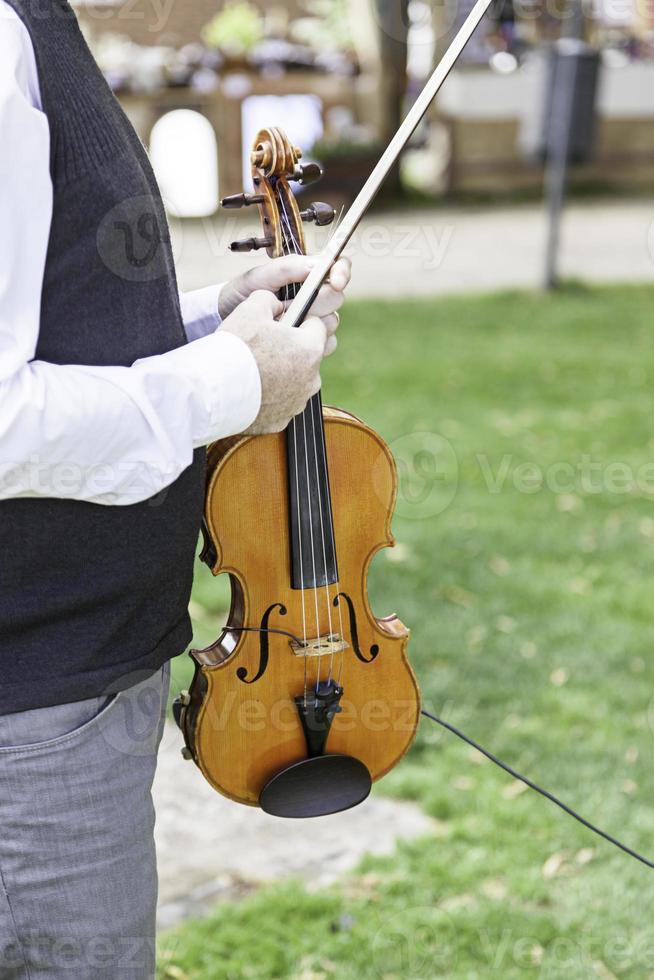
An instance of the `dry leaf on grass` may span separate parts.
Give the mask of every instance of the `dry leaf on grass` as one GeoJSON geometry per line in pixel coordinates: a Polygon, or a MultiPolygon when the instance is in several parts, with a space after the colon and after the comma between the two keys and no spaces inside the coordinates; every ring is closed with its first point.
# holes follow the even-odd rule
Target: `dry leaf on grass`
{"type": "Polygon", "coordinates": [[[543,879],[550,880],[564,873],[565,869],[565,864],[568,856],[568,852],[560,852],[552,855],[546,860],[542,868],[543,879]]]}
{"type": "Polygon", "coordinates": [[[502,796],[506,799],[511,800],[516,798],[528,790],[528,786],[524,783],[516,779],[504,787],[502,791],[502,796]]]}

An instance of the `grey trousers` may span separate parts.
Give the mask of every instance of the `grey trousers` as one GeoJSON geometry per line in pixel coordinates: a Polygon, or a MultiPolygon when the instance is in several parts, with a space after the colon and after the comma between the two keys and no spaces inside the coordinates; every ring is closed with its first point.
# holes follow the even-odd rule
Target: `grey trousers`
{"type": "Polygon", "coordinates": [[[0,717],[0,980],[152,980],[155,973],[155,922],[157,879],[153,833],[154,815],[151,793],[168,692],[169,672],[168,664],[153,676],[136,675],[129,689],[117,695],[0,717]]]}

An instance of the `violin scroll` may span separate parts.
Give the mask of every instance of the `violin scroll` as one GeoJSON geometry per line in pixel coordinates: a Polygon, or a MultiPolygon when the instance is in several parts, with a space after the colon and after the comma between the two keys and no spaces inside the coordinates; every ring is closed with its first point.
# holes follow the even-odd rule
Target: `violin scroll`
{"type": "Polygon", "coordinates": [[[301,213],[289,184],[289,180],[307,186],[322,177],[322,170],[317,163],[300,164],[303,150],[292,145],[287,136],[279,128],[271,127],[258,131],[251,154],[252,178],[255,192],[237,194],[223,199],[222,206],[228,209],[258,206],[264,234],[262,238],[250,237],[230,243],[230,251],[243,252],[265,249],[271,258],[294,252],[304,254],[306,250],[302,222],[311,222],[320,227],[328,225],[334,220],[335,212],[331,206],[322,202],[314,202],[301,213]]]}

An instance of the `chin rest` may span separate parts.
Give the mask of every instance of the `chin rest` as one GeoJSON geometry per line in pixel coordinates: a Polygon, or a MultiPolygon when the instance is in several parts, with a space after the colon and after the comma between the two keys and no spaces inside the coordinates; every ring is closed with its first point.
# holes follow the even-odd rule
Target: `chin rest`
{"type": "Polygon", "coordinates": [[[342,754],[326,754],[321,756],[304,759],[285,768],[270,779],[261,792],[259,804],[265,812],[279,817],[298,818],[321,816],[346,810],[362,802],[370,793],[372,782],[368,769],[361,761],[351,756],[342,754]]]}

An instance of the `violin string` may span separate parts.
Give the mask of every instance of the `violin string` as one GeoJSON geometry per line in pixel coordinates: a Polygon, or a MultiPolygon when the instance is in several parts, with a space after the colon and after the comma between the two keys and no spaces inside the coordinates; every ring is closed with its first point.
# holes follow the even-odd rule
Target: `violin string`
{"type": "MultiPolygon", "coordinates": [[[[312,399],[309,404],[313,437],[315,469],[316,469],[316,479],[318,494],[318,507],[319,511],[321,539],[323,558],[323,563],[325,574],[325,582],[327,601],[328,628],[330,638],[333,637],[333,631],[331,611],[331,599],[329,591],[329,580],[324,529],[323,516],[322,496],[320,486],[315,418],[314,419],[313,404],[318,399],[312,399]]],[[[330,668],[328,679],[331,677],[331,671],[333,663],[333,649],[330,660],[330,668]]],[[[333,644],[333,639],[329,641],[333,644]]]]}
{"type": "MultiPolygon", "coordinates": [[[[331,539],[332,553],[336,564],[336,549],[330,481],[328,480],[326,485],[327,501],[327,509],[329,528],[331,539]]],[[[338,598],[340,591],[340,578],[337,574],[335,585],[335,601],[338,613],[340,634],[341,642],[344,638],[344,633],[341,602],[338,598]]],[[[344,663],[344,650],[340,651],[339,673],[337,682],[340,687],[341,684],[342,674],[344,663]]],[[[325,437],[322,438],[322,449],[325,473],[328,472],[325,437]]],[[[329,677],[330,681],[333,673],[333,664],[334,656],[332,651],[329,677]]]]}
{"type": "MultiPolygon", "coordinates": [[[[300,585],[304,656],[303,657],[303,697],[305,708],[307,704],[308,688],[307,624],[305,601],[304,575],[303,546],[301,528],[301,516],[300,485],[298,461],[298,450],[296,417],[292,418],[294,450],[295,482],[297,513],[297,532],[300,568],[300,585]]],[[[287,304],[290,297],[290,285],[286,283],[283,290],[284,300],[287,304]]],[[[282,231],[286,247],[288,248],[288,242],[282,221],[282,231]]]]}
{"type": "MultiPolygon", "coordinates": [[[[322,658],[320,642],[320,623],[318,591],[313,524],[313,511],[311,493],[309,463],[309,455],[307,439],[307,421],[306,417],[307,411],[306,406],[302,416],[302,423],[305,454],[305,464],[307,484],[307,498],[309,506],[309,528],[311,544],[311,554],[314,585],[314,597],[316,628],[316,638],[318,642],[318,651],[316,691],[319,687],[321,676],[321,666],[322,658]]],[[[284,199],[279,197],[288,234],[287,240],[295,254],[302,254],[292,230],[284,199]]],[[[330,614],[329,596],[327,596],[327,605],[328,615],[330,614]]],[[[327,570],[325,565],[325,574],[327,578],[327,570]]]]}
{"type": "Polygon", "coordinates": [[[313,590],[314,594],[315,615],[316,623],[316,636],[318,644],[318,671],[316,685],[316,690],[320,684],[321,668],[320,621],[319,612],[318,589],[317,580],[312,511],[309,464],[307,437],[306,414],[306,407],[302,415],[302,422],[305,453],[305,466],[308,492],[307,495],[309,506],[309,528],[311,543],[311,552],[312,568],[314,584],[313,590]]]}
{"type": "MultiPolygon", "coordinates": [[[[316,568],[313,523],[313,513],[309,473],[309,465],[306,422],[306,407],[302,415],[302,420],[305,454],[305,463],[307,483],[307,499],[309,510],[309,529],[311,544],[311,554],[314,585],[314,597],[316,628],[316,638],[318,643],[316,691],[320,685],[322,655],[320,651],[320,624],[318,590],[316,568]]],[[[296,254],[302,254],[294,235],[283,198],[280,195],[278,199],[281,206],[282,231],[286,248],[296,254]]],[[[328,617],[331,613],[329,592],[327,587],[327,605],[328,617]]],[[[305,651],[305,703],[306,701],[306,659],[307,655],[305,651]]],[[[302,578],[301,580],[304,601],[304,583],[302,578]]],[[[298,533],[301,538],[301,526],[299,522],[298,533]]],[[[327,569],[325,564],[325,576],[328,580],[327,569]]],[[[316,470],[317,468],[317,454],[313,451],[316,458],[316,470]]]]}
{"type": "MultiPolygon", "coordinates": [[[[321,433],[320,443],[322,452],[323,470],[326,477],[325,484],[325,498],[334,566],[336,572],[335,589],[335,601],[338,611],[340,633],[339,637],[342,642],[344,636],[342,616],[342,610],[337,597],[340,590],[337,571],[335,537],[333,523],[333,513],[330,482],[328,476],[328,469],[324,425],[322,413],[322,403],[319,395],[310,401],[311,418],[314,447],[314,459],[315,463],[318,489],[321,536],[327,605],[329,633],[330,637],[334,635],[331,609],[332,605],[332,599],[329,587],[329,579],[323,518],[323,508],[320,488],[318,458],[317,432],[321,433]],[[314,405],[318,416],[318,421],[316,425],[314,412],[314,405]]],[[[327,684],[331,682],[333,676],[334,660],[333,638],[329,659],[329,669],[327,679],[327,684]]],[[[340,654],[339,685],[343,667],[344,655],[341,649],[340,654]]]]}
{"type": "MultiPolygon", "coordinates": [[[[308,407],[310,413],[313,436],[313,447],[318,499],[318,507],[324,575],[325,574],[326,603],[329,635],[333,637],[333,628],[331,606],[331,596],[329,586],[329,573],[327,561],[327,552],[323,519],[323,504],[320,483],[318,451],[315,420],[313,410],[314,401],[317,405],[320,412],[320,403],[319,396],[315,396],[310,401],[308,407]]],[[[292,229],[289,216],[284,201],[280,197],[280,202],[282,206],[282,223],[286,240],[291,242],[293,250],[296,254],[302,254],[292,229]]],[[[328,479],[326,482],[326,499],[329,503],[329,516],[331,525],[331,499],[328,479]]],[[[321,663],[322,655],[319,651],[318,660],[318,672],[316,684],[317,690],[321,677],[321,663]]],[[[328,680],[332,677],[334,652],[332,648],[330,656],[330,665],[328,680]]],[[[323,438],[322,444],[323,448],[324,472],[327,476],[327,464],[323,438]]],[[[306,441],[306,408],[302,418],[306,441]]],[[[331,536],[334,558],[335,558],[334,538],[332,526],[331,536]]],[[[312,549],[313,551],[313,528],[311,523],[312,549]]],[[[308,480],[308,453],[306,453],[307,469],[308,480]]],[[[317,627],[318,637],[320,634],[319,621],[317,627]]],[[[310,505],[310,523],[312,514],[310,505]]],[[[315,562],[314,564],[314,580],[315,578],[315,562]]],[[[341,623],[341,638],[342,634],[342,621],[341,623]]],[[[318,621],[318,611],[316,617],[318,621]]]]}
{"type": "MultiPolygon", "coordinates": [[[[303,648],[305,651],[303,659],[304,673],[304,690],[303,694],[305,707],[307,702],[308,680],[308,657],[306,652],[307,644],[307,635],[305,601],[303,571],[303,560],[301,526],[301,510],[300,506],[298,460],[297,451],[297,430],[295,417],[292,421],[293,427],[294,453],[295,469],[296,496],[298,523],[298,535],[300,570],[301,600],[303,635],[303,648]]],[[[287,287],[285,292],[288,292],[287,287]]]]}
{"type": "MultiPolygon", "coordinates": [[[[320,483],[317,479],[318,486],[321,533],[328,619],[330,635],[333,635],[333,629],[331,611],[331,597],[330,593],[322,510],[322,502],[320,498],[320,483]]],[[[285,240],[287,244],[291,240],[293,249],[297,254],[301,254],[291,228],[290,221],[283,199],[279,198],[282,206],[282,227],[285,240]]],[[[328,514],[329,530],[334,561],[336,564],[336,552],[331,489],[327,478],[326,483],[326,500],[328,507],[328,514]]],[[[311,417],[314,440],[314,460],[318,477],[318,451],[316,441],[316,429],[313,411],[314,400],[321,416],[321,402],[317,397],[310,402],[311,417]]],[[[340,584],[337,576],[335,583],[335,601],[338,611],[340,635],[341,641],[344,635],[341,603],[337,598],[340,591],[340,584]]],[[[323,429],[323,438],[321,439],[324,473],[328,473],[325,439],[323,429]]],[[[344,651],[340,650],[338,684],[341,684],[344,661],[344,651]]],[[[328,682],[332,679],[334,664],[334,653],[333,648],[330,655],[328,682]]],[[[321,670],[321,654],[318,656],[318,678],[316,684],[316,688],[320,682],[321,670]]],[[[302,419],[306,428],[306,412],[302,419]]],[[[344,208],[342,208],[338,220],[342,216],[344,208]]]]}
{"type": "MultiPolygon", "coordinates": [[[[326,553],[325,535],[323,521],[323,511],[320,490],[316,428],[313,408],[314,400],[321,415],[321,404],[317,397],[310,402],[311,419],[314,441],[314,458],[316,469],[319,503],[319,508],[325,582],[329,633],[333,636],[333,628],[331,612],[331,598],[326,553]]],[[[336,553],[331,494],[329,480],[326,480],[326,500],[328,507],[329,528],[333,555],[336,563],[336,553]]],[[[292,239],[295,252],[301,254],[291,229],[289,217],[283,199],[279,198],[282,205],[282,224],[286,224],[284,231],[292,239]]],[[[323,436],[321,442],[324,470],[324,474],[328,473],[325,441],[323,436]]],[[[340,638],[344,636],[341,605],[336,599],[339,618],[340,638]]],[[[330,655],[328,682],[333,678],[334,652],[332,648],[330,655]]],[[[344,661],[344,654],[341,649],[339,668],[339,685],[341,680],[344,661]]],[[[335,597],[339,594],[340,588],[338,578],[335,583],[335,597]]],[[[321,675],[320,654],[319,656],[318,685],[321,675]]],[[[319,418],[318,426],[323,419],[319,418]]],[[[341,208],[341,215],[345,209],[341,208]]]]}
{"type": "MultiPolygon", "coordinates": [[[[336,554],[335,535],[333,521],[333,509],[330,482],[326,480],[326,495],[329,528],[332,550],[335,566],[337,565],[336,554]]],[[[341,641],[344,636],[342,613],[342,607],[337,597],[340,592],[340,582],[337,574],[335,582],[335,602],[338,612],[340,635],[341,641]]],[[[342,205],[338,214],[330,229],[328,240],[333,236],[337,229],[345,212],[345,205],[342,205]]],[[[327,475],[328,470],[325,439],[323,426],[323,437],[321,441],[324,471],[327,475]]],[[[340,650],[338,683],[340,687],[344,662],[344,651],[340,650]]],[[[330,658],[330,665],[328,681],[331,681],[333,675],[334,655],[333,649],[330,658]]],[[[331,613],[331,597],[327,588],[329,608],[331,613]]],[[[321,415],[321,404],[317,401],[319,416],[321,415]]],[[[331,614],[329,619],[330,627],[330,632],[332,632],[331,614]]],[[[313,411],[312,413],[312,425],[313,423],[313,411]]]]}

